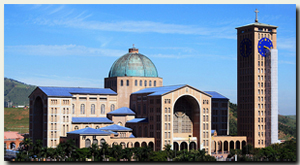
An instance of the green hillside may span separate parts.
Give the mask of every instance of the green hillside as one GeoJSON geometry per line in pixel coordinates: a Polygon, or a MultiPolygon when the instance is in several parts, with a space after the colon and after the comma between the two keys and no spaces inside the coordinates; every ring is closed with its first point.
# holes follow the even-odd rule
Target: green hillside
{"type": "MultiPolygon", "coordinates": [[[[292,138],[296,138],[296,117],[295,115],[289,116],[278,115],[278,138],[282,140],[288,140],[292,138]]],[[[230,103],[229,108],[229,128],[230,126],[229,134],[232,135],[237,135],[237,105],[232,103],[230,103]]]]}
{"type": "Polygon", "coordinates": [[[6,78],[4,78],[4,105],[7,105],[8,101],[12,102],[13,107],[14,106],[23,105],[29,105],[28,97],[31,92],[37,87],[35,86],[26,84],[12,79],[6,78]]]}
{"type": "Polygon", "coordinates": [[[7,131],[16,131],[22,133],[28,133],[29,131],[29,111],[28,109],[18,108],[4,108],[4,130],[7,131]]]}

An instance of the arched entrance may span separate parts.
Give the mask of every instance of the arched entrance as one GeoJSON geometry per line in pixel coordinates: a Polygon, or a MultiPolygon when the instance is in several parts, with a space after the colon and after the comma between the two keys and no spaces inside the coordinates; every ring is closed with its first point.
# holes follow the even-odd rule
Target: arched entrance
{"type": "Polygon", "coordinates": [[[124,142],[121,142],[120,144],[122,147],[122,149],[125,149],[125,145],[126,146],[124,142]]]}
{"type": "Polygon", "coordinates": [[[246,141],[243,140],[242,143],[242,149],[245,145],[246,147],[246,141]]]}
{"type": "Polygon", "coordinates": [[[236,149],[240,149],[240,141],[236,141],[236,149]]]}
{"type": "Polygon", "coordinates": [[[16,144],[13,142],[11,142],[10,145],[10,149],[15,149],[16,148],[16,144]]]}
{"type": "Polygon", "coordinates": [[[38,139],[42,140],[43,138],[43,127],[44,123],[43,118],[43,102],[41,98],[41,97],[37,96],[34,102],[33,111],[32,115],[33,115],[32,125],[33,133],[33,144],[38,139]]]}
{"type": "Polygon", "coordinates": [[[196,143],[195,142],[191,142],[189,145],[189,150],[196,150],[196,143]]]}
{"type": "Polygon", "coordinates": [[[187,143],[186,142],[182,142],[180,145],[180,150],[182,150],[187,149],[185,150],[189,149],[187,147],[187,143]]]}
{"type": "Polygon", "coordinates": [[[229,149],[228,151],[228,141],[224,141],[223,146],[224,144],[224,152],[227,153],[228,153],[229,149]]]}
{"type": "MultiPolygon", "coordinates": [[[[197,114],[201,113],[200,112],[200,107],[198,101],[193,96],[189,95],[183,95],[178,98],[175,102],[173,109],[173,133],[176,133],[181,134],[182,132],[182,137],[178,137],[180,138],[197,137],[197,140],[195,148],[199,148],[200,138],[200,131],[199,133],[200,127],[200,118],[197,114]]],[[[189,146],[185,141],[182,145],[181,145],[180,146],[180,151],[183,146],[187,150],[189,146]]]]}
{"type": "Polygon", "coordinates": [[[133,147],[133,143],[132,142],[128,142],[127,144],[127,148],[132,148],[133,147]]]}
{"type": "Polygon", "coordinates": [[[179,144],[177,142],[173,142],[173,148],[174,146],[173,150],[175,151],[178,151],[179,149],[179,144]]]}
{"type": "Polygon", "coordinates": [[[219,141],[218,143],[218,147],[217,152],[220,153],[222,152],[222,141],[219,141]]]}
{"type": "Polygon", "coordinates": [[[234,146],[234,141],[230,141],[230,149],[235,149],[234,146]]]}
{"type": "Polygon", "coordinates": [[[147,145],[147,143],[146,142],[142,142],[141,146],[144,147],[148,146],[147,145]]]}
{"type": "Polygon", "coordinates": [[[154,150],[154,143],[153,142],[149,142],[148,145],[148,146],[154,150]]]}
{"type": "Polygon", "coordinates": [[[139,142],[135,142],[134,147],[139,148],[137,147],[141,147],[140,146],[139,142]]]}

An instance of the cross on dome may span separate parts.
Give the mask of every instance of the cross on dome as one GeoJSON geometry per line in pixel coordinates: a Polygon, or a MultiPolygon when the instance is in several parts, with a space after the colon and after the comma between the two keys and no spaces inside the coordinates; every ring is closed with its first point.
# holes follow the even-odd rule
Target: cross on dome
{"type": "Polygon", "coordinates": [[[255,22],[258,22],[258,13],[259,11],[257,9],[254,11],[256,14],[255,22]]]}

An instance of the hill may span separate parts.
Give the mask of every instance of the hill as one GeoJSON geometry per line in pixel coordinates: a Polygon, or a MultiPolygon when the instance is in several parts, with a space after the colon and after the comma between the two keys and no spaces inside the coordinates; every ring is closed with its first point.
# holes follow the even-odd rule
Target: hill
{"type": "Polygon", "coordinates": [[[31,93],[36,87],[36,86],[26,84],[22,82],[19,82],[19,81],[7,78],[4,78],[4,104],[7,108],[9,104],[10,101],[13,104],[8,107],[22,105],[29,105],[28,97],[31,93]]]}
{"type": "MultiPolygon", "coordinates": [[[[294,138],[296,138],[296,117],[295,115],[289,116],[278,115],[278,138],[282,140],[288,140],[294,138]]],[[[232,135],[237,135],[237,105],[232,103],[230,103],[229,108],[229,123],[230,127],[229,134],[232,135]]]]}
{"type": "Polygon", "coordinates": [[[28,109],[18,108],[4,108],[4,130],[7,131],[16,131],[22,133],[28,133],[29,131],[29,111],[28,109]]]}

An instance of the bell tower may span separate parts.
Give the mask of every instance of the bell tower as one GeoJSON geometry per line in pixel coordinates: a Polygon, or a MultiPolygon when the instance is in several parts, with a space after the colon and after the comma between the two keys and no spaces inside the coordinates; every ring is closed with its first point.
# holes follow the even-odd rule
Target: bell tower
{"type": "Polygon", "coordinates": [[[238,124],[238,136],[247,136],[248,143],[252,143],[255,148],[262,148],[267,146],[278,141],[278,91],[277,68],[277,26],[261,23],[258,20],[258,11],[256,8],[255,13],[255,22],[241,27],[237,27],[237,84],[238,124]]]}

